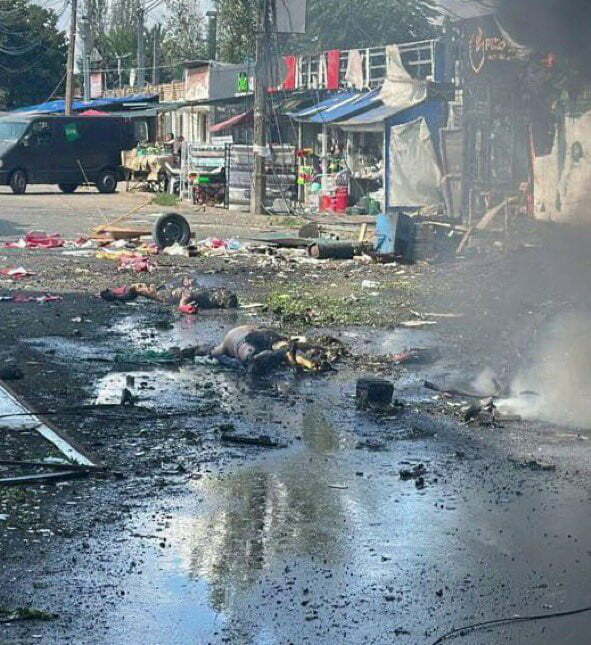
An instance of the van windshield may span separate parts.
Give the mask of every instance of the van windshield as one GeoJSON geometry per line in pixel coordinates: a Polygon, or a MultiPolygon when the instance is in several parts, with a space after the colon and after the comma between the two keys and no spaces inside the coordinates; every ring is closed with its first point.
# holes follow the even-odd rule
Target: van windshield
{"type": "Polygon", "coordinates": [[[29,125],[27,122],[9,121],[0,120],[0,140],[7,141],[18,141],[24,133],[29,125]]]}

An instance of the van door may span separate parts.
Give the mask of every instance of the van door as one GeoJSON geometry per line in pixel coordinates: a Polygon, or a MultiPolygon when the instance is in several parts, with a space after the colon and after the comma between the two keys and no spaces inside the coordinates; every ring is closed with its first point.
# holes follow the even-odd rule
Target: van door
{"type": "Polygon", "coordinates": [[[53,156],[55,140],[51,119],[40,119],[32,123],[27,133],[23,139],[23,145],[25,149],[25,166],[28,176],[29,183],[54,183],[55,169],[59,162],[53,156]]]}
{"type": "Polygon", "coordinates": [[[58,153],[60,165],[58,171],[57,182],[62,183],[81,184],[84,180],[84,174],[79,163],[83,147],[83,143],[82,139],[83,135],[79,122],[72,120],[65,121],[60,120],[56,125],[56,150],[58,153]]]}

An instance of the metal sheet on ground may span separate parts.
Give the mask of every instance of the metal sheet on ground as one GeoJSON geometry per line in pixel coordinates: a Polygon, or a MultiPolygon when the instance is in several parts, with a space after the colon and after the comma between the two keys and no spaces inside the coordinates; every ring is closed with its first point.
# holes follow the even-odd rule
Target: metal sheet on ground
{"type": "Polygon", "coordinates": [[[0,384],[0,416],[3,425],[15,429],[29,430],[33,427],[39,434],[52,444],[68,459],[77,464],[94,467],[96,464],[74,447],[64,437],[62,432],[51,427],[37,416],[21,402],[17,398],[5,385],[0,384]]]}

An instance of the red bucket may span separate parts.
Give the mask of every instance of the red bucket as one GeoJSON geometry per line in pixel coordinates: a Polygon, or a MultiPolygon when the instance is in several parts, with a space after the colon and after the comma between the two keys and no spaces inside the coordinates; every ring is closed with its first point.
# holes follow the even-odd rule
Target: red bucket
{"type": "Polygon", "coordinates": [[[331,208],[334,212],[343,213],[345,212],[349,204],[349,195],[347,187],[340,187],[336,189],[336,193],[331,200],[331,208]]]}

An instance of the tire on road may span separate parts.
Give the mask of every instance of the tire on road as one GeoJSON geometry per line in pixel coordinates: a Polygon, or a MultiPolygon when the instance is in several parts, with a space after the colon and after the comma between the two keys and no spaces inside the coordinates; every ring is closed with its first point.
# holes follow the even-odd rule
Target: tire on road
{"type": "Polygon", "coordinates": [[[177,213],[167,213],[160,216],[154,224],[153,231],[153,238],[159,248],[165,248],[176,243],[186,247],[189,244],[191,237],[190,227],[188,221],[181,215],[177,213]]]}
{"type": "Polygon", "coordinates": [[[115,192],[117,187],[117,175],[115,171],[109,169],[105,169],[100,172],[97,178],[96,182],[96,186],[99,192],[105,194],[110,194],[115,192]]]}
{"type": "Polygon", "coordinates": [[[79,185],[74,183],[59,183],[58,186],[60,190],[64,193],[69,194],[75,192],[79,185]]]}
{"type": "Polygon", "coordinates": [[[27,187],[27,176],[24,170],[18,169],[13,171],[10,177],[9,184],[14,194],[25,194],[27,187]]]}

